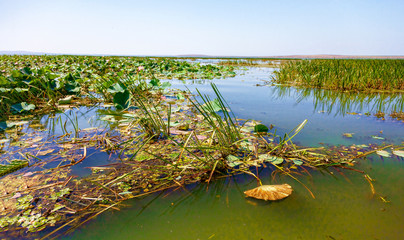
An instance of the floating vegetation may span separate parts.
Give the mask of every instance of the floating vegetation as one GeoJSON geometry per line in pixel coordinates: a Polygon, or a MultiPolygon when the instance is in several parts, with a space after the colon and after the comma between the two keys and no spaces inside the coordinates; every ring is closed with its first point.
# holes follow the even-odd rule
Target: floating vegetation
{"type": "Polygon", "coordinates": [[[280,67],[280,69],[274,72],[273,81],[277,83],[298,86],[349,91],[364,91],[369,92],[377,90],[386,91],[393,91],[404,90],[404,60],[383,59],[330,59],[326,60],[316,59],[311,60],[297,60],[284,62],[280,67]]]}
{"type": "Polygon", "coordinates": [[[0,177],[2,176],[16,171],[27,166],[28,166],[28,161],[22,160],[11,160],[11,162],[10,163],[6,165],[0,164],[0,177]]]}
{"type": "MultiPolygon", "coordinates": [[[[107,100],[113,100],[118,108],[126,108],[131,103],[124,100],[129,97],[129,92],[124,90],[125,87],[134,90],[147,84],[146,79],[150,80],[150,85],[154,86],[159,85],[158,78],[169,79],[173,78],[182,79],[209,79],[226,77],[236,75],[232,67],[209,65],[202,65],[198,63],[191,63],[184,61],[177,61],[166,58],[103,57],[75,56],[13,56],[1,55],[0,60],[0,120],[6,120],[9,115],[28,113],[35,109],[45,112],[55,109],[61,104],[70,104],[69,95],[87,98],[78,100],[93,103],[100,101],[99,96],[103,96],[107,100]],[[117,89],[117,82],[119,82],[121,89],[117,89]]],[[[161,84],[157,87],[163,88],[168,85],[161,84]]]]}

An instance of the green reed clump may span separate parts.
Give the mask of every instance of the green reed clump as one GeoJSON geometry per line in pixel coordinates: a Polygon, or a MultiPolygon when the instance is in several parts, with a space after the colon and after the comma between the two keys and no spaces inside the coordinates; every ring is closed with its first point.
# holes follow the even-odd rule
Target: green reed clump
{"type": "Polygon", "coordinates": [[[219,65],[228,66],[258,66],[259,64],[260,63],[256,60],[242,59],[244,60],[232,60],[222,61],[218,63],[219,65]]]}
{"type": "Polygon", "coordinates": [[[219,91],[215,84],[211,83],[211,86],[214,91],[217,98],[212,101],[208,95],[203,95],[197,90],[199,95],[202,100],[202,103],[195,99],[191,101],[192,105],[196,108],[197,112],[203,116],[205,121],[213,130],[217,137],[218,143],[222,148],[221,151],[227,155],[235,146],[234,144],[242,138],[236,118],[231,111],[229,106],[219,91]],[[220,111],[223,115],[223,118],[218,112],[220,111]]]}
{"type": "Polygon", "coordinates": [[[390,91],[399,90],[404,90],[404,60],[384,59],[328,59],[326,60],[318,59],[312,60],[305,60],[289,61],[281,65],[280,69],[274,72],[273,80],[277,83],[308,87],[310,87],[348,91],[361,91],[384,90],[390,91]]]}

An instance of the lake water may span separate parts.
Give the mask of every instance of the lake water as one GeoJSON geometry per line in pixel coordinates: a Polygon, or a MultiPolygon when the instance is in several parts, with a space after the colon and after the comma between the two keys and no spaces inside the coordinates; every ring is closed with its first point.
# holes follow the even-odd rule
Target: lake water
{"type": "MultiPolygon", "coordinates": [[[[71,234],[63,236],[67,239],[267,239],[404,239],[404,160],[398,157],[382,158],[374,154],[365,159],[358,159],[357,169],[365,171],[373,178],[376,195],[372,195],[370,186],[362,173],[344,170],[342,174],[334,169],[330,169],[332,174],[316,171],[298,177],[315,195],[315,200],[302,185],[289,177],[277,174],[273,179],[268,169],[261,169],[259,175],[264,184],[290,183],[294,190],[292,195],[282,201],[266,202],[244,197],[243,191],[256,187],[258,182],[250,176],[240,175],[214,181],[209,184],[198,184],[153,194],[143,198],[127,201],[120,211],[108,211],[77,229],[71,234]],[[388,203],[382,201],[380,197],[384,198],[388,203]]],[[[235,78],[214,81],[238,118],[259,120],[266,125],[273,124],[280,132],[288,132],[301,123],[304,119],[308,119],[307,126],[292,140],[300,145],[306,146],[368,144],[373,143],[378,144],[387,143],[402,144],[404,140],[404,123],[386,116],[385,120],[363,114],[369,112],[374,113],[377,109],[377,95],[361,107],[358,104],[347,110],[358,114],[347,114],[346,107],[342,104],[344,98],[336,99],[332,109],[327,109],[328,103],[320,107],[314,93],[305,95],[299,90],[291,88],[282,90],[277,86],[259,86],[270,80],[272,68],[249,68],[244,71],[239,71],[235,78]],[[342,133],[354,133],[352,138],[344,138],[342,133]],[[374,135],[385,139],[374,139],[374,135]]],[[[194,92],[197,87],[202,93],[213,94],[208,81],[186,81],[186,85],[181,81],[173,80],[173,87],[183,89],[188,88],[194,92]]],[[[400,105],[400,98],[393,100],[393,105],[400,105]]]]}

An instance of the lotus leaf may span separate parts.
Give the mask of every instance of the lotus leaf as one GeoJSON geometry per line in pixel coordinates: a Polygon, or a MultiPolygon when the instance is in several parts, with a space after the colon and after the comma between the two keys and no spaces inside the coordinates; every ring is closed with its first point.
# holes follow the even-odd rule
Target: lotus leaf
{"type": "Polygon", "coordinates": [[[151,86],[155,87],[159,87],[161,84],[160,80],[156,78],[152,78],[154,79],[150,80],[150,82],[149,82],[151,86]]]}
{"type": "Polygon", "coordinates": [[[393,154],[400,157],[404,157],[404,151],[402,150],[396,150],[391,152],[393,153],[393,154]]]}
{"type": "Polygon", "coordinates": [[[298,159],[294,159],[292,160],[294,164],[299,166],[303,164],[303,161],[298,159]]]}
{"type": "Polygon", "coordinates": [[[268,130],[270,129],[266,126],[262,124],[257,124],[259,125],[255,125],[254,128],[254,132],[258,133],[262,133],[270,131],[268,130]]]}
{"type": "Polygon", "coordinates": [[[228,155],[226,159],[227,160],[227,164],[231,167],[235,167],[242,164],[243,163],[239,160],[241,159],[233,155],[228,155]]]}
{"type": "Polygon", "coordinates": [[[58,103],[61,104],[70,104],[72,101],[72,96],[67,96],[67,97],[60,99],[59,99],[58,103]]]}
{"type": "Polygon", "coordinates": [[[261,159],[267,162],[269,162],[275,165],[279,165],[279,164],[283,163],[284,159],[281,157],[279,157],[267,154],[263,154],[259,156],[259,159],[261,159]]]}
{"type": "Polygon", "coordinates": [[[376,155],[377,154],[383,157],[389,157],[392,155],[390,153],[384,150],[378,150],[380,151],[376,151],[376,155]]]}
{"type": "Polygon", "coordinates": [[[352,138],[354,133],[343,133],[343,136],[347,138],[352,138]]]}
{"type": "Polygon", "coordinates": [[[70,74],[65,77],[65,84],[64,82],[65,89],[68,94],[77,94],[79,93],[81,89],[80,84],[76,81],[80,78],[74,76],[71,74],[70,74]]]}
{"type": "Polygon", "coordinates": [[[205,111],[212,112],[217,112],[222,110],[222,107],[221,107],[219,99],[214,99],[214,100],[207,102],[206,103],[202,105],[202,107],[205,111]]]}
{"type": "Polygon", "coordinates": [[[177,93],[176,96],[178,100],[184,100],[185,98],[183,94],[181,93],[177,93]]]}
{"type": "Polygon", "coordinates": [[[383,139],[385,138],[377,136],[373,135],[371,137],[375,139],[381,140],[385,140],[383,139]]]}
{"type": "Polygon", "coordinates": [[[3,122],[0,122],[0,131],[5,131],[8,127],[7,123],[5,121],[1,121],[3,122]]]}
{"type": "Polygon", "coordinates": [[[35,109],[35,105],[33,104],[28,104],[25,102],[20,102],[22,103],[18,103],[11,106],[11,111],[16,114],[19,113],[29,112],[30,111],[35,109]]]}
{"type": "Polygon", "coordinates": [[[130,106],[131,102],[131,96],[129,91],[127,90],[123,91],[125,92],[119,92],[115,93],[114,97],[113,98],[113,103],[114,103],[116,108],[119,110],[127,109],[130,106]]]}
{"type": "Polygon", "coordinates": [[[126,89],[127,91],[127,88],[122,86],[120,85],[122,84],[116,83],[114,84],[107,89],[107,92],[112,93],[121,93],[125,92],[126,89]]]}

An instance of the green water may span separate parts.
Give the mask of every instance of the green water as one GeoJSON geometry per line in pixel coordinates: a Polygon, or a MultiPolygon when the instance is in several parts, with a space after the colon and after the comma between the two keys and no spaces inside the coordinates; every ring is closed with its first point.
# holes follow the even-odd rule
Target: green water
{"type": "MultiPolygon", "coordinates": [[[[282,183],[286,182],[293,186],[294,191],[292,195],[284,200],[275,202],[268,202],[252,199],[244,198],[243,191],[257,186],[256,181],[250,177],[242,176],[219,180],[209,185],[201,184],[174,191],[164,192],[141,199],[137,199],[126,202],[127,206],[120,211],[112,211],[104,214],[95,220],[79,229],[66,238],[73,239],[404,239],[404,220],[404,162],[391,159],[386,163],[376,156],[360,163],[362,169],[366,170],[375,180],[374,185],[377,192],[385,196],[391,203],[385,203],[371,194],[370,186],[361,174],[353,172],[344,172],[347,180],[334,170],[335,178],[328,174],[324,175],[318,172],[312,172],[312,178],[300,178],[315,194],[315,199],[298,183],[287,177],[277,177],[277,182],[282,183]]],[[[270,181],[269,172],[261,172],[260,175],[264,183],[276,183],[270,181]]]]}
{"type": "MultiPolygon", "coordinates": [[[[351,171],[340,173],[334,169],[329,169],[333,174],[311,170],[310,175],[296,176],[315,194],[315,200],[301,184],[286,176],[277,175],[272,179],[269,169],[261,170],[259,175],[264,184],[289,183],[295,189],[291,196],[281,201],[269,202],[245,198],[243,192],[257,186],[256,180],[249,176],[242,175],[214,181],[210,185],[199,184],[154,194],[144,198],[127,201],[120,211],[113,210],[104,213],[63,238],[70,239],[404,239],[404,160],[395,157],[383,159],[376,155],[372,155],[364,160],[358,160],[357,168],[366,172],[373,178],[376,195],[372,195],[371,189],[363,174],[351,171]],[[383,202],[378,196],[384,197],[389,203],[383,202]]],[[[264,124],[274,124],[280,131],[286,132],[292,129],[305,119],[309,121],[303,131],[296,137],[295,142],[305,146],[317,146],[321,143],[350,145],[354,144],[385,143],[401,144],[404,140],[404,123],[388,118],[383,121],[373,116],[340,114],[337,103],[330,111],[321,111],[315,106],[316,99],[311,95],[302,99],[298,92],[292,89],[290,93],[282,95],[273,90],[277,87],[259,87],[255,86],[270,78],[271,69],[256,69],[252,68],[233,79],[219,80],[216,83],[238,118],[262,120],[264,124]],[[342,133],[355,133],[352,139],[343,138],[342,133]],[[382,136],[385,140],[373,139],[372,135],[382,136]]],[[[204,81],[188,82],[187,87],[194,91],[195,87],[208,94],[210,86],[204,81]]],[[[363,113],[373,109],[374,105],[370,102],[355,111],[363,113]]],[[[185,88],[181,82],[175,82],[174,87],[185,88]]]]}

